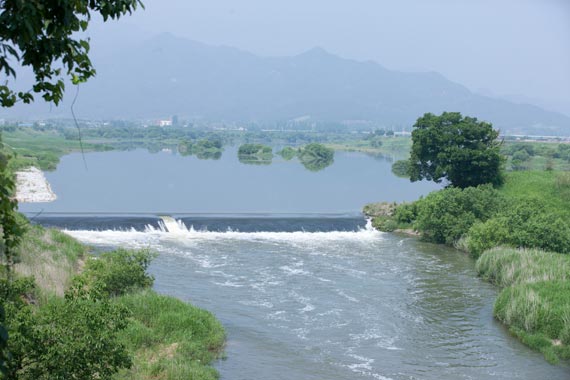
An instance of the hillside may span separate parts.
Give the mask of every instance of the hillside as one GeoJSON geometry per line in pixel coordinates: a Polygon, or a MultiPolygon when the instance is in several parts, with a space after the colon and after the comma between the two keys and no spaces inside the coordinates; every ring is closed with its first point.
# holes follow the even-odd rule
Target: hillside
{"type": "MultiPolygon", "coordinates": [[[[478,95],[436,73],[408,73],[389,70],[374,62],[359,62],[342,58],[316,48],[294,57],[266,58],[228,47],[211,46],[163,33],[141,43],[130,42],[119,51],[112,52],[101,48],[94,54],[99,76],[81,88],[76,107],[77,114],[84,118],[116,118],[133,119],[160,118],[178,115],[183,118],[219,121],[256,121],[261,122],[284,121],[306,116],[311,120],[325,121],[366,120],[386,125],[409,126],[424,112],[458,111],[490,121],[503,130],[515,133],[542,134],[570,134],[570,117],[534,106],[478,95]]],[[[72,96],[68,95],[67,103],[58,109],[50,109],[44,104],[1,111],[0,117],[25,116],[33,115],[39,117],[69,115],[69,103],[72,96]]]]}

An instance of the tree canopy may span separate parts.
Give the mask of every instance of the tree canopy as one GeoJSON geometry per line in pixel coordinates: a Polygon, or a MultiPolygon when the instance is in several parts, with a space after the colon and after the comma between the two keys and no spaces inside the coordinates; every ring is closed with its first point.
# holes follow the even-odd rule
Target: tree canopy
{"type": "Polygon", "coordinates": [[[95,70],[89,58],[89,39],[81,37],[81,32],[85,32],[93,14],[100,14],[104,20],[117,19],[143,5],[140,0],[64,0],[54,1],[32,0],[0,0],[0,72],[3,77],[0,83],[0,107],[11,107],[18,101],[29,103],[34,100],[33,93],[40,94],[47,101],[57,104],[61,101],[65,87],[64,79],[69,78],[75,85],[83,82],[95,75],[95,70]],[[33,87],[27,91],[16,91],[9,79],[16,79],[16,70],[19,66],[31,68],[35,76],[33,87]]]}
{"type": "Polygon", "coordinates": [[[499,132],[493,129],[490,123],[479,121],[475,118],[469,117],[464,117],[459,113],[451,113],[445,112],[439,116],[429,113],[419,118],[415,124],[412,134],[412,141],[411,156],[409,162],[409,173],[411,181],[416,181],[424,179],[440,182],[445,179],[453,186],[463,188],[489,183],[499,186],[503,181],[501,170],[504,159],[500,153],[500,143],[498,139],[499,132]]]}

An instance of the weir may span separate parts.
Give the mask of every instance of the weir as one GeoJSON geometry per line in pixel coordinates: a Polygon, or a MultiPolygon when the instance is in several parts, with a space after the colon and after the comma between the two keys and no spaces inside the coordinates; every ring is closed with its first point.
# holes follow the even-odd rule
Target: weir
{"type": "Polygon", "coordinates": [[[181,220],[177,220],[170,216],[160,216],[161,221],[159,223],[160,227],[166,232],[177,234],[181,234],[184,233],[189,232],[188,228],[185,226],[181,220]]]}

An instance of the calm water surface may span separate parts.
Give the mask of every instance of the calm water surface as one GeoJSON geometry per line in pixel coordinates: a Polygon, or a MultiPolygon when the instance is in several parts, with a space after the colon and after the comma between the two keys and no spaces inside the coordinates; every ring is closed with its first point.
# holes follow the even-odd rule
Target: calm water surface
{"type": "Polygon", "coordinates": [[[60,198],[50,210],[70,213],[103,210],[118,214],[162,210],[196,210],[200,212],[234,213],[230,215],[177,215],[178,222],[153,216],[81,215],[56,216],[45,214],[35,218],[41,224],[63,228],[81,241],[104,249],[119,246],[154,248],[160,254],[150,269],[156,278],[155,289],[191,302],[214,312],[228,330],[227,359],[215,363],[223,379],[381,379],[570,379],[569,366],[553,366],[509,336],[508,332],[492,319],[492,306],[498,290],[476,277],[472,260],[454,250],[422,243],[410,238],[373,231],[363,217],[354,214],[365,201],[411,199],[434,188],[428,184],[411,185],[390,175],[387,163],[357,154],[337,155],[336,164],[319,173],[306,172],[298,163],[277,163],[268,167],[236,165],[223,161],[200,161],[163,154],[151,156],[143,152],[88,154],[89,170],[81,180],[74,178],[84,172],[80,156],[66,157],[58,171],[48,176],[60,198]],[[291,210],[297,212],[324,213],[320,215],[284,216],[278,212],[291,210]],[[238,214],[244,212],[268,213],[262,217],[238,214]],[[265,198],[266,191],[277,195],[265,198]],[[304,193],[314,204],[302,198],[304,193]],[[163,164],[152,163],[154,157],[163,164]]]}
{"type": "Polygon", "coordinates": [[[413,200],[439,187],[432,183],[426,182],[412,184],[408,180],[395,177],[391,172],[391,165],[388,161],[357,153],[336,153],[333,165],[317,173],[306,170],[297,160],[285,161],[276,155],[271,165],[248,165],[238,162],[236,148],[228,148],[220,160],[200,160],[194,157],[183,157],[166,152],[151,154],[145,151],[91,153],[85,154],[87,171],[80,154],[74,154],[63,157],[57,171],[45,174],[58,198],[57,202],[22,206],[21,210],[28,212],[43,210],[47,212],[180,213],[332,213],[359,212],[364,204],[381,200],[392,201],[413,200]]]}

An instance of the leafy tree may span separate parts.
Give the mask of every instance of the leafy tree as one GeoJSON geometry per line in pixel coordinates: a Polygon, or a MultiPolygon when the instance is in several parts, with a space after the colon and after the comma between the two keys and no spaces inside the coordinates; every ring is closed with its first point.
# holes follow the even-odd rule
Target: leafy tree
{"type": "Polygon", "coordinates": [[[4,326],[5,320],[5,314],[3,302],[1,302],[0,305],[0,375],[7,372],[6,362],[9,357],[7,352],[8,342],[8,333],[6,327],[4,326]]]}
{"type": "Polygon", "coordinates": [[[412,134],[412,145],[409,170],[411,180],[416,181],[424,179],[432,180],[438,183],[445,179],[453,186],[463,188],[489,183],[499,186],[503,181],[501,170],[504,159],[499,152],[501,143],[497,141],[499,132],[493,129],[491,123],[479,122],[476,118],[464,117],[459,113],[449,113],[445,112],[440,116],[428,113],[418,119],[414,126],[412,134]]]}
{"type": "MultiPolygon", "coordinates": [[[[18,100],[28,104],[35,99],[33,93],[41,95],[44,100],[57,104],[61,101],[65,87],[64,79],[68,78],[76,85],[87,80],[96,74],[88,55],[90,47],[89,41],[79,35],[87,29],[92,13],[100,14],[104,20],[117,19],[143,5],[140,0],[63,0],[53,1],[31,0],[0,0],[0,72],[7,78],[0,86],[0,107],[12,107],[18,100]],[[18,66],[30,68],[35,76],[34,84],[29,91],[16,91],[8,79],[16,80],[16,70],[18,66]]],[[[100,362],[86,362],[85,358],[93,358],[83,354],[76,356],[69,355],[68,345],[58,346],[54,339],[63,339],[68,335],[72,344],[75,339],[90,339],[94,336],[83,333],[90,332],[106,334],[110,331],[104,323],[97,323],[109,310],[103,310],[97,315],[86,315],[78,319],[72,304],[72,309],[62,308],[54,309],[54,319],[47,318],[45,325],[29,325],[31,330],[45,328],[45,342],[32,341],[25,349],[38,354],[37,358],[32,359],[32,368],[42,359],[51,367],[59,365],[58,361],[75,366],[76,371],[51,372],[47,375],[32,371],[27,378],[41,379],[86,378],[109,378],[110,371],[126,363],[124,357],[116,360],[90,347],[95,342],[99,348],[107,349],[104,339],[97,341],[84,343],[84,352],[98,355],[95,359],[100,362]],[[67,317],[70,323],[84,323],[85,326],[64,325],[57,331],[54,322],[67,317]],[[90,372],[91,376],[85,375],[85,371],[90,372]]],[[[17,203],[13,198],[14,184],[12,173],[7,170],[8,157],[0,154],[0,257],[7,270],[7,283],[11,283],[11,269],[14,259],[14,253],[23,233],[16,211],[17,203]]],[[[19,343],[16,337],[15,342],[8,341],[2,314],[0,321],[0,375],[4,370],[6,344],[12,346],[19,343]]],[[[0,311],[4,312],[4,305],[0,305],[0,311]]],[[[30,318],[36,316],[29,311],[30,318]]],[[[7,317],[8,323],[13,322],[7,317]]]]}
{"type": "MultiPolygon", "coordinates": [[[[12,273],[12,268],[16,253],[16,248],[20,242],[24,229],[16,211],[17,207],[17,202],[14,198],[15,185],[13,175],[8,168],[9,157],[0,152],[0,262],[4,263],[4,268],[8,279],[11,279],[12,273]]],[[[3,146],[0,139],[0,147],[3,146]]]]}
{"type": "Polygon", "coordinates": [[[81,32],[85,32],[93,13],[100,14],[104,20],[117,19],[126,14],[131,13],[139,6],[143,6],[141,0],[65,0],[53,1],[31,0],[1,0],[0,5],[0,71],[8,78],[16,78],[15,64],[31,68],[35,76],[35,83],[29,91],[17,92],[8,81],[0,85],[0,107],[11,107],[19,100],[28,103],[34,100],[33,93],[40,94],[47,101],[57,104],[61,101],[65,87],[64,79],[69,77],[75,85],[87,80],[96,74],[88,55],[90,48],[89,39],[81,38],[81,32]]]}

